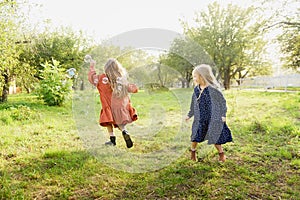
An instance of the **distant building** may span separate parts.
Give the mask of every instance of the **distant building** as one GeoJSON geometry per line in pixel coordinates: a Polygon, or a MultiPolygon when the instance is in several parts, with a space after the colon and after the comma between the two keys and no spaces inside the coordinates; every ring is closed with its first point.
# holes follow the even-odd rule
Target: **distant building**
{"type": "Polygon", "coordinates": [[[244,87],[261,88],[269,89],[276,88],[298,87],[300,87],[300,74],[296,73],[292,73],[294,74],[286,74],[275,76],[261,76],[249,78],[242,79],[240,87],[244,87]]]}

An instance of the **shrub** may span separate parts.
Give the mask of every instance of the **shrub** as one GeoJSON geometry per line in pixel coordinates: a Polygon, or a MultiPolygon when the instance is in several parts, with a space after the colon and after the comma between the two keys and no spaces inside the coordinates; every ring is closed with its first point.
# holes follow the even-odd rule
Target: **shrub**
{"type": "Polygon", "coordinates": [[[11,112],[11,118],[14,120],[22,121],[34,119],[38,119],[39,117],[38,113],[36,111],[29,109],[31,108],[26,106],[20,105],[19,106],[10,108],[11,112]]]}
{"type": "Polygon", "coordinates": [[[72,91],[72,87],[71,89],[72,84],[71,80],[67,77],[64,69],[59,68],[59,62],[54,60],[53,59],[53,64],[49,64],[47,61],[44,65],[41,65],[45,68],[42,71],[42,79],[39,84],[36,91],[39,97],[39,98],[43,99],[46,104],[50,106],[61,106],[70,95],[72,91]]]}

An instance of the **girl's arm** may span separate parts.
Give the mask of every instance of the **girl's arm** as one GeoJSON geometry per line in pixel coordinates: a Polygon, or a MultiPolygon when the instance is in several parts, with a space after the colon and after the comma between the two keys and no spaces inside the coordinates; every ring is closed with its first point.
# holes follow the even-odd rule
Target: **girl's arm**
{"type": "Polygon", "coordinates": [[[193,93],[192,98],[190,106],[190,109],[187,115],[186,120],[190,119],[193,115],[194,117],[194,98],[195,100],[194,95],[193,93]]]}
{"type": "Polygon", "coordinates": [[[91,61],[90,66],[89,72],[88,75],[88,79],[91,84],[95,86],[97,86],[98,82],[98,77],[96,73],[95,66],[96,62],[95,61],[91,61]]]}

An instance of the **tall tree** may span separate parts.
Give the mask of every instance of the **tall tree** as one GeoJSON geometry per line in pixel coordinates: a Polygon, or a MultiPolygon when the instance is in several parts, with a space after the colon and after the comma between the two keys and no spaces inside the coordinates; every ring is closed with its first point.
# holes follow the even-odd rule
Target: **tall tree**
{"type": "Polygon", "coordinates": [[[208,53],[217,67],[222,79],[225,89],[229,89],[231,79],[236,77],[245,75],[255,67],[260,66],[263,68],[266,67],[263,63],[261,54],[264,53],[264,43],[262,35],[262,30],[266,22],[261,16],[256,16],[256,9],[253,7],[243,9],[237,5],[229,4],[224,8],[217,3],[215,2],[208,5],[208,12],[202,11],[199,12],[195,21],[198,25],[195,27],[189,27],[188,23],[183,23],[185,33],[199,43],[208,53]]]}
{"type": "Polygon", "coordinates": [[[283,65],[287,68],[290,68],[298,70],[300,73],[300,24],[298,27],[292,28],[287,28],[284,30],[284,34],[280,35],[280,37],[278,38],[281,43],[281,50],[284,54],[284,57],[283,55],[282,59],[285,63],[285,65],[283,65]]]}
{"type": "Polygon", "coordinates": [[[61,27],[53,31],[49,32],[48,30],[35,36],[32,40],[32,45],[30,51],[26,52],[31,66],[35,66],[37,69],[42,70],[43,68],[41,64],[51,60],[53,59],[59,62],[61,67],[65,69],[72,68],[78,69],[82,64],[84,55],[85,55],[89,48],[88,47],[87,39],[83,35],[81,32],[77,33],[72,30],[71,28],[67,27],[61,27]]]}
{"type": "Polygon", "coordinates": [[[14,1],[5,0],[5,1],[0,2],[0,93],[1,95],[0,102],[4,102],[7,101],[8,94],[9,90],[9,83],[10,81],[12,68],[17,65],[18,61],[18,55],[16,45],[18,29],[17,30],[18,17],[17,12],[18,8],[18,4],[14,1]]]}
{"type": "Polygon", "coordinates": [[[89,51],[89,47],[90,43],[89,39],[83,35],[81,31],[77,33],[68,27],[60,27],[51,32],[47,27],[44,32],[33,35],[28,34],[27,39],[28,37],[31,43],[19,45],[20,49],[20,57],[19,55],[20,67],[15,70],[18,75],[17,82],[24,87],[28,91],[34,87],[33,80],[37,79],[40,80],[43,75],[44,66],[46,66],[42,64],[55,60],[60,63],[59,68],[65,69],[65,71],[71,68],[78,70],[82,67],[84,55],[89,51]]]}
{"type": "Polygon", "coordinates": [[[168,54],[160,56],[160,63],[169,67],[175,70],[181,74],[180,80],[182,84],[181,84],[183,88],[186,87],[190,87],[190,83],[192,79],[192,72],[193,68],[197,65],[206,63],[207,64],[213,65],[213,63],[209,56],[200,45],[196,42],[187,37],[183,38],[175,38],[170,47],[168,54]]]}
{"type": "Polygon", "coordinates": [[[276,34],[276,38],[271,42],[275,43],[279,43],[281,52],[281,61],[283,61],[283,67],[287,68],[296,69],[300,70],[300,15],[299,0],[284,0],[280,1],[272,0],[265,0],[262,6],[265,12],[270,13],[270,19],[265,29],[269,31],[275,32],[280,34],[276,34]]]}
{"type": "MultiPolygon", "coordinates": [[[[282,34],[278,35],[278,40],[281,45],[281,50],[284,56],[281,58],[284,63],[284,67],[298,70],[300,73],[300,8],[298,7],[299,8],[292,10],[295,12],[290,12],[285,15],[282,20],[274,24],[275,25],[279,26],[282,30],[282,34]]],[[[293,1],[291,2],[295,2],[297,1],[293,1]]],[[[288,2],[287,5],[289,5],[288,2]]]]}

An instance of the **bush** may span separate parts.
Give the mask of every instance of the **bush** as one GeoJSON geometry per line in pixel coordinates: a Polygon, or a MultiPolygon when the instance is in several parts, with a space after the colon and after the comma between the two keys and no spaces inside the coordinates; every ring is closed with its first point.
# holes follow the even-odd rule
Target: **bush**
{"type": "Polygon", "coordinates": [[[38,87],[36,91],[39,97],[39,98],[43,99],[46,104],[50,106],[61,106],[70,95],[72,91],[72,84],[71,80],[67,77],[64,69],[59,68],[59,62],[54,60],[53,61],[53,65],[47,62],[43,65],[44,69],[42,72],[42,76],[43,78],[40,82],[38,87]]]}
{"type": "Polygon", "coordinates": [[[20,121],[24,122],[25,121],[36,120],[40,119],[40,114],[35,110],[33,110],[29,107],[25,105],[14,105],[16,106],[8,105],[7,103],[7,108],[1,112],[0,121],[7,125],[14,123],[16,121],[20,121]]]}
{"type": "Polygon", "coordinates": [[[35,119],[39,119],[39,116],[37,112],[33,110],[29,109],[31,108],[26,106],[21,105],[19,106],[10,108],[11,112],[11,118],[14,120],[22,121],[35,119]]]}

